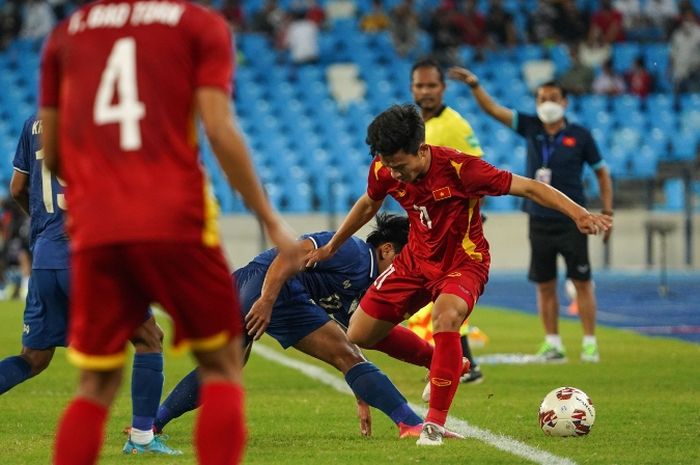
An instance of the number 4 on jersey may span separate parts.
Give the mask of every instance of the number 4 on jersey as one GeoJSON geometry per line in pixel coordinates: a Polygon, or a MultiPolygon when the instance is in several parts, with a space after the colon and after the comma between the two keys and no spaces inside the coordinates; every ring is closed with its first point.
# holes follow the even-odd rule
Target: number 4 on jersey
{"type": "Polygon", "coordinates": [[[136,43],[133,37],[128,37],[117,40],[113,47],[102,75],[95,99],[93,115],[95,124],[100,125],[115,123],[120,124],[120,146],[123,151],[139,150],[142,144],[139,122],[145,115],[145,105],[138,100],[138,91],[136,79],[136,43]],[[117,103],[113,105],[115,89],[118,95],[117,103]]]}

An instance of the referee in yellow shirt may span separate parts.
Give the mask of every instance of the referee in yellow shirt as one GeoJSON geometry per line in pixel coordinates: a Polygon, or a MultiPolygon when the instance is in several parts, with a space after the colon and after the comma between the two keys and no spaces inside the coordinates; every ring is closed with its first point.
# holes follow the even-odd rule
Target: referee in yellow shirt
{"type": "MultiPolygon", "coordinates": [[[[437,62],[431,59],[425,59],[414,63],[411,72],[411,90],[415,103],[420,107],[425,126],[425,140],[427,144],[439,146],[446,146],[477,157],[482,157],[483,153],[476,136],[470,124],[455,110],[444,104],[443,97],[446,86],[443,72],[437,62]]],[[[422,338],[432,342],[432,325],[431,316],[432,304],[429,304],[411,317],[408,321],[408,327],[422,338]]],[[[471,364],[471,371],[460,379],[462,383],[477,383],[483,381],[483,376],[471,353],[467,336],[468,326],[465,322],[461,330],[461,342],[464,356],[468,358],[471,364]]]]}

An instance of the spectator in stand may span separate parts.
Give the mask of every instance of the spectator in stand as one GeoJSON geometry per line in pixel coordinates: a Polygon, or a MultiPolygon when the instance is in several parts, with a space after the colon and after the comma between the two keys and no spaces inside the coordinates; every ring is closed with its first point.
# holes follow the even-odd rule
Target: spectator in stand
{"type": "Polygon", "coordinates": [[[612,96],[624,93],[626,89],[623,78],[614,71],[612,60],[608,60],[603,65],[601,72],[594,80],[592,86],[593,93],[612,96]]]}
{"type": "Polygon", "coordinates": [[[454,66],[459,62],[458,49],[462,42],[462,36],[459,27],[458,15],[456,11],[452,0],[445,0],[433,13],[428,30],[432,38],[432,54],[441,66],[445,67],[454,66]]]}
{"type": "Polygon", "coordinates": [[[251,29],[256,32],[262,32],[269,36],[276,43],[284,27],[286,19],[286,12],[278,5],[277,0],[266,0],[263,8],[254,14],[251,24],[251,29]]]}
{"type": "Polygon", "coordinates": [[[326,16],[325,12],[322,6],[318,4],[316,0],[306,0],[306,17],[317,25],[319,29],[322,28],[325,22],[326,16]]]}
{"type": "Polygon", "coordinates": [[[640,1],[638,0],[615,0],[613,4],[614,9],[622,14],[623,22],[623,26],[626,31],[630,31],[636,29],[640,25],[642,13],[640,1]]]}
{"type": "Polygon", "coordinates": [[[53,11],[48,3],[42,0],[27,0],[24,7],[22,26],[20,36],[27,39],[42,40],[53,28],[56,22],[53,11]]]}
{"type": "Polygon", "coordinates": [[[313,63],[317,62],[319,57],[318,27],[316,23],[306,17],[306,11],[302,10],[296,10],[291,13],[291,20],[286,32],[284,43],[289,50],[291,55],[292,63],[299,65],[313,63]]]}
{"type": "Polygon", "coordinates": [[[603,40],[602,36],[602,32],[599,28],[591,31],[586,41],[581,43],[579,47],[579,54],[581,62],[585,65],[594,68],[600,67],[605,61],[609,60],[612,55],[612,49],[611,45],[603,40]]]}
{"type": "Polygon", "coordinates": [[[389,28],[391,24],[391,20],[384,9],[382,0],[372,0],[372,7],[371,11],[365,14],[360,20],[360,29],[365,32],[372,33],[383,31],[389,28]]]}
{"type": "Polygon", "coordinates": [[[486,29],[491,45],[495,47],[500,46],[513,46],[517,44],[517,32],[513,17],[510,13],[505,10],[502,5],[502,0],[490,0],[490,6],[487,15],[487,20],[486,29]]]}
{"type": "Polygon", "coordinates": [[[643,10],[643,16],[645,21],[663,31],[664,37],[668,37],[672,26],[674,22],[677,18],[679,13],[678,6],[676,0],[648,0],[643,10]]]}
{"type": "Polygon", "coordinates": [[[6,49],[19,33],[21,26],[21,17],[19,5],[17,0],[5,2],[0,11],[0,52],[6,49]]]}
{"type": "Polygon", "coordinates": [[[589,31],[589,37],[600,33],[600,37],[604,43],[611,43],[624,41],[625,37],[622,13],[613,8],[611,0],[601,0],[600,5],[600,9],[593,13],[589,31]]]}
{"type": "Polygon", "coordinates": [[[568,43],[578,43],[585,38],[588,27],[587,18],[578,8],[575,0],[561,0],[554,4],[557,11],[557,19],[554,24],[555,31],[558,38],[561,42],[568,43]]]}
{"type": "Polygon", "coordinates": [[[654,83],[652,75],[647,69],[644,60],[641,56],[636,58],[631,68],[625,74],[625,79],[629,92],[640,97],[645,97],[652,92],[654,83]]]}
{"type": "Polygon", "coordinates": [[[401,57],[405,57],[414,51],[417,45],[417,38],[420,31],[420,24],[419,17],[414,8],[413,0],[404,0],[394,8],[392,12],[391,23],[391,33],[394,46],[397,52],[401,57]]]}
{"type": "Polygon", "coordinates": [[[555,41],[555,24],[558,18],[558,13],[551,0],[539,0],[537,7],[530,12],[528,19],[528,34],[531,41],[542,44],[551,43],[555,41]]]}
{"type": "Polygon", "coordinates": [[[694,10],[685,8],[682,13],[680,26],[673,33],[671,37],[671,50],[670,54],[671,64],[671,73],[676,92],[700,92],[700,26],[697,21],[694,10]]]}
{"type": "Polygon", "coordinates": [[[241,0],[225,0],[220,11],[234,31],[242,31],[245,27],[245,20],[244,11],[241,5],[241,0]]]}
{"type": "Polygon", "coordinates": [[[595,76],[592,68],[582,63],[579,57],[578,48],[573,45],[569,47],[569,53],[571,61],[571,67],[559,77],[559,83],[566,92],[571,94],[578,95],[587,94],[591,92],[592,85],[595,76]]]}
{"type": "Polygon", "coordinates": [[[459,26],[461,30],[464,44],[476,47],[482,47],[486,41],[486,17],[477,10],[476,0],[463,0],[461,9],[458,13],[458,18],[459,26]]]}

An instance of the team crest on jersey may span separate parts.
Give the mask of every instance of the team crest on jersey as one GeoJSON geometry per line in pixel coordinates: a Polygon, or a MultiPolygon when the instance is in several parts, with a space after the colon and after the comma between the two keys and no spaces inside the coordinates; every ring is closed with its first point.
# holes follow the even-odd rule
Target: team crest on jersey
{"type": "Polygon", "coordinates": [[[395,190],[397,197],[402,198],[407,194],[406,190],[402,189],[397,189],[395,190]]]}
{"type": "Polygon", "coordinates": [[[449,277],[460,277],[462,275],[461,272],[453,272],[447,275],[449,277]]]}
{"type": "Polygon", "coordinates": [[[451,197],[452,196],[451,191],[449,187],[442,187],[442,188],[432,191],[433,198],[437,201],[443,200],[451,197]]]}
{"type": "Polygon", "coordinates": [[[562,145],[566,147],[575,147],[576,145],[576,138],[571,136],[567,136],[562,138],[562,145]]]}

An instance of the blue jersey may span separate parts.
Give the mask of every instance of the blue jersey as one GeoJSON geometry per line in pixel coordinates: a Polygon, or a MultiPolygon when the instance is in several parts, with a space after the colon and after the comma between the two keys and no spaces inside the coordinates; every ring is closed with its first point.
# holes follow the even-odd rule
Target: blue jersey
{"type": "MultiPolygon", "coordinates": [[[[330,259],[318,263],[311,269],[296,275],[292,280],[299,284],[299,291],[308,294],[314,302],[328,313],[337,316],[340,321],[346,321],[346,317],[355,310],[362,295],[378,275],[376,253],[373,247],[362,240],[353,236],[345,242],[330,259]]],[[[317,249],[328,243],[333,236],[333,232],[326,231],[304,235],[303,238],[311,240],[317,249]]],[[[255,257],[251,262],[268,267],[277,254],[276,249],[271,249],[255,257]]]]}
{"type": "Polygon", "coordinates": [[[62,183],[44,167],[41,143],[42,124],[34,115],[25,122],[13,161],[14,169],[29,176],[29,198],[31,230],[30,235],[30,247],[33,257],[33,269],[68,269],[68,241],[64,226],[64,217],[65,201],[62,183]]]}

